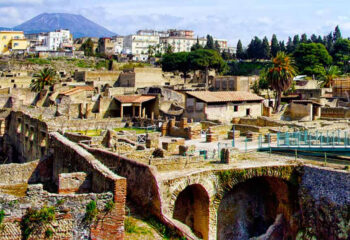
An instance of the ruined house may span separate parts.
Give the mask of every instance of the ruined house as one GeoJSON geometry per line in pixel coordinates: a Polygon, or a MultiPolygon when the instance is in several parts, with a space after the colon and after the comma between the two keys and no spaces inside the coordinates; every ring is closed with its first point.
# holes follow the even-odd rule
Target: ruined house
{"type": "Polygon", "coordinates": [[[195,121],[208,120],[212,121],[217,120],[222,122],[227,123],[231,122],[233,118],[245,117],[246,116],[257,117],[262,115],[262,102],[264,99],[255,94],[249,92],[235,91],[212,92],[208,91],[197,91],[195,92],[186,92],[186,105],[185,116],[189,118],[193,118],[195,121]]]}

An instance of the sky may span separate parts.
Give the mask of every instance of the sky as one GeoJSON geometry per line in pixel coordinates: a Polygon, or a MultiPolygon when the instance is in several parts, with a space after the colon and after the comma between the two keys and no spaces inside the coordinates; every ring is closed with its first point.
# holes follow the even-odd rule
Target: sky
{"type": "Polygon", "coordinates": [[[210,34],[219,39],[227,39],[230,45],[235,46],[239,38],[246,46],[255,35],[261,38],[266,36],[270,39],[274,32],[280,40],[286,40],[288,36],[305,33],[309,36],[313,33],[323,36],[334,30],[335,26],[339,25],[344,37],[350,37],[350,0],[240,0],[118,0],[0,0],[0,27],[14,27],[44,12],[53,13],[69,13],[80,14],[95,22],[120,35],[132,34],[140,29],[146,29],[165,30],[170,28],[187,29],[194,30],[196,35],[201,37],[210,34]]]}

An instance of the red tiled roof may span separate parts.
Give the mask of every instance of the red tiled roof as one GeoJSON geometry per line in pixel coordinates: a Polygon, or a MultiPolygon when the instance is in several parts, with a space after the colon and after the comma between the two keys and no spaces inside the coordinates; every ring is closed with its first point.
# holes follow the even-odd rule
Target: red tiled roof
{"type": "Polygon", "coordinates": [[[66,91],[60,93],[60,94],[65,95],[71,95],[85,91],[94,91],[94,88],[91,86],[77,86],[77,87],[70,89],[66,91]]]}
{"type": "Polygon", "coordinates": [[[122,103],[141,103],[146,102],[152,100],[156,98],[155,96],[150,96],[132,95],[121,95],[119,96],[114,96],[115,99],[122,103]]]}
{"type": "Polygon", "coordinates": [[[261,101],[265,99],[253,93],[242,91],[220,91],[216,92],[204,91],[192,91],[190,92],[185,92],[189,95],[196,98],[208,103],[215,102],[232,102],[251,101],[261,101]]]}

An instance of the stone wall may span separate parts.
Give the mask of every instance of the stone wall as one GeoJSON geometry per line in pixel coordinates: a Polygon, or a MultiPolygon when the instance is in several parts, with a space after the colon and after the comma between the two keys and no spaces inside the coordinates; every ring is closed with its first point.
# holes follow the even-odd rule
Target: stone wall
{"type": "Polygon", "coordinates": [[[294,103],[292,102],[289,107],[290,107],[289,112],[290,110],[290,116],[292,120],[303,120],[312,121],[313,117],[313,106],[311,103],[306,105],[294,103]]]}
{"type": "Polygon", "coordinates": [[[92,231],[94,236],[93,239],[123,239],[124,234],[123,229],[125,211],[126,191],[126,179],[115,174],[92,155],[77,144],[70,141],[58,133],[55,132],[50,134],[51,141],[50,142],[50,146],[53,150],[53,178],[54,182],[59,182],[59,175],[63,173],[68,173],[83,172],[87,174],[87,179],[91,184],[90,192],[100,193],[109,191],[113,193],[113,198],[115,203],[114,216],[103,221],[102,225],[97,225],[92,231]]]}
{"type": "Polygon", "coordinates": [[[126,178],[127,178],[128,198],[130,199],[142,209],[144,209],[145,213],[151,213],[160,216],[160,203],[159,192],[157,182],[155,177],[155,173],[156,169],[152,166],[148,166],[139,162],[122,157],[114,153],[99,149],[91,148],[85,145],[81,145],[106,166],[111,169],[117,174],[126,178]]]}
{"type": "Polygon", "coordinates": [[[321,117],[324,118],[349,118],[350,116],[350,109],[348,108],[337,107],[333,108],[332,108],[325,107],[321,108],[321,117]]]}
{"type": "Polygon", "coordinates": [[[51,169],[49,164],[50,160],[49,159],[40,161],[39,160],[21,164],[6,164],[0,165],[0,185],[5,185],[21,184],[34,183],[40,181],[47,181],[51,179],[51,169]]]}
{"type": "Polygon", "coordinates": [[[302,214],[301,215],[302,227],[299,232],[299,236],[302,237],[308,236],[314,239],[345,239],[350,239],[350,176],[349,172],[316,167],[314,166],[304,166],[303,171],[302,180],[300,185],[299,196],[299,200],[302,214]]]}
{"type": "MultiPolygon", "coordinates": [[[[84,220],[87,204],[92,200],[96,201],[99,212],[98,219],[108,220],[116,217],[117,213],[115,211],[105,212],[104,209],[107,202],[113,200],[113,193],[103,193],[97,194],[93,193],[85,194],[74,194],[64,195],[49,193],[43,190],[43,185],[28,185],[27,196],[21,197],[17,197],[6,195],[0,195],[0,209],[4,209],[5,216],[0,233],[0,239],[9,240],[19,240],[24,239],[21,224],[22,219],[30,208],[35,209],[40,209],[44,207],[55,207],[55,220],[46,224],[42,223],[33,230],[28,239],[43,240],[48,238],[45,235],[45,231],[50,228],[53,232],[52,239],[68,240],[79,239],[91,239],[95,231],[94,224],[99,225],[102,220],[99,220],[91,226],[85,223],[84,220]]],[[[108,236],[111,238],[98,238],[101,239],[123,239],[123,221],[115,223],[115,229],[113,233],[116,236],[108,236]]],[[[105,232],[110,232],[107,228],[105,232]]]]}
{"type": "Polygon", "coordinates": [[[46,123],[40,119],[40,116],[37,118],[32,117],[19,111],[12,111],[6,119],[5,144],[6,145],[5,152],[9,153],[9,158],[10,162],[15,161],[23,162],[32,161],[43,157],[48,154],[48,127],[46,123]]]}

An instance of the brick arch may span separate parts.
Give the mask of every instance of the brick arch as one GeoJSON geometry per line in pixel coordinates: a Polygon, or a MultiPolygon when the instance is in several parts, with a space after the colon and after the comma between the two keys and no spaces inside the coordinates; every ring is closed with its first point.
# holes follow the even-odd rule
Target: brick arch
{"type": "Polygon", "coordinates": [[[210,200],[209,195],[206,189],[202,185],[198,184],[193,184],[187,186],[184,190],[179,193],[177,198],[175,202],[173,213],[173,218],[180,221],[190,227],[194,234],[198,237],[205,240],[209,239],[209,217],[210,212],[209,208],[210,204],[210,200]]]}
{"type": "Polygon", "coordinates": [[[273,166],[253,168],[241,169],[233,169],[225,171],[221,171],[217,172],[217,179],[216,192],[214,198],[213,203],[216,209],[225,194],[234,188],[237,184],[242,183],[250,179],[260,177],[271,177],[289,181],[296,176],[295,166],[287,165],[289,166],[273,166]]]}
{"type": "Polygon", "coordinates": [[[246,169],[242,171],[227,173],[225,181],[223,181],[223,175],[218,175],[220,187],[214,200],[216,219],[215,226],[217,234],[216,239],[245,239],[258,236],[266,232],[267,228],[274,224],[281,224],[276,220],[280,218],[283,224],[288,223],[281,228],[282,225],[277,225],[282,233],[277,231],[273,233],[291,237],[291,239],[295,238],[295,233],[296,226],[293,224],[292,217],[297,211],[293,202],[290,198],[290,193],[293,192],[293,196],[297,196],[297,191],[295,185],[291,184],[298,175],[294,167],[270,167],[263,169],[246,169]],[[242,226],[247,226],[247,229],[240,228],[242,221],[246,222],[242,226]]]}

